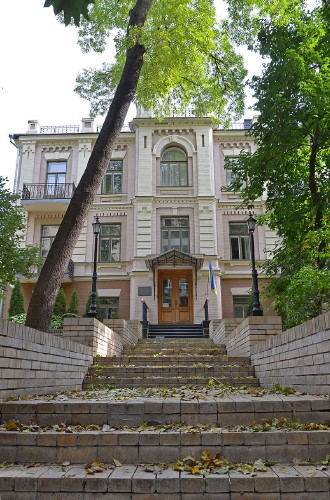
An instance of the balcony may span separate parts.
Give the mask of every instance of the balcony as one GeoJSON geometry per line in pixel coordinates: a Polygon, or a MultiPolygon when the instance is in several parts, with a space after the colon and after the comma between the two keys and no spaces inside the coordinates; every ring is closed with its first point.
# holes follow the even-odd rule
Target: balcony
{"type": "MultiPolygon", "coordinates": [[[[36,282],[40,274],[40,271],[42,267],[42,265],[38,266],[33,266],[30,271],[33,275],[29,278],[20,274],[17,274],[16,277],[22,282],[36,282]]],[[[74,280],[74,262],[70,259],[66,270],[63,277],[62,282],[73,282],[74,280]]]]}
{"type": "Polygon", "coordinates": [[[54,203],[56,203],[56,210],[66,210],[68,204],[75,190],[75,186],[74,183],[58,183],[56,184],[42,183],[36,184],[23,184],[23,187],[21,197],[21,204],[28,210],[54,210],[55,208],[54,203]]]}

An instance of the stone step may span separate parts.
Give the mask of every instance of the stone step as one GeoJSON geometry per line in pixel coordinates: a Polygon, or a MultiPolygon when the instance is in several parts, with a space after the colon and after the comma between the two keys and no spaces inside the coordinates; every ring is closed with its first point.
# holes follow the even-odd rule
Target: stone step
{"type": "Polygon", "coordinates": [[[254,369],[250,366],[235,366],[227,364],[229,365],[221,365],[197,366],[199,367],[181,365],[173,366],[142,366],[138,367],[132,366],[118,366],[110,367],[94,366],[90,367],[88,374],[89,377],[96,376],[131,377],[136,376],[140,377],[147,376],[178,376],[182,375],[189,376],[215,376],[230,375],[234,376],[243,375],[245,376],[254,375],[254,369]]]}
{"type": "Polygon", "coordinates": [[[245,475],[235,470],[230,471],[226,474],[211,474],[206,477],[185,472],[174,471],[170,467],[164,470],[145,466],[127,465],[108,469],[94,475],[87,474],[83,465],[56,466],[56,465],[25,468],[20,465],[15,465],[7,469],[0,470],[0,484],[1,500],[100,500],[105,498],[109,500],[223,500],[297,500],[329,500],[329,484],[330,472],[328,468],[322,471],[313,466],[306,467],[287,465],[275,465],[267,468],[266,472],[257,472],[253,475],[245,475]]]}
{"type": "Polygon", "coordinates": [[[94,357],[94,364],[108,366],[126,365],[131,364],[135,366],[164,365],[172,366],[175,365],[188,366],[199,363],[210,365],[224,365],[238,364],[241,366],[245,366],[249,364],[249,357],[238,357],[222,355],[218,356],[170,356],[169,358],[165,358],[162,356],[153,357],[140,355],[142,356],[129,356],[107,357],[94,357]]]}
{"type": "Polygon", "coordinates": [[[253,462],[260,459],[264,462],[273,462],[280,463],[291,462],[295,459],[301,462],[310,462],[323,461],[329,452],[330,430],[310,431],[278,431],[260,432],[217,430],[217,432],[209,431],[196,432],[174,431],[163,432],[148,430],[141,431],[125,429],[106,431],[84,431],[67,433],[54,431],[22,433],[10,431],[0,432],[0,462],[51,463],[62,463],[67,461],[73,464],[89,463],[97,460],[110,464],[114,458],[124,464],[155,463],[173,463],[188,456],[199,457],[203,451],[209,450],[213,457],[219,453],[231,462],[253,462]]]}
{"type": "Polygon", "coordinates": [[[123,350],[122,354],[127,356],[128,355],[141,354],[145,355],[164,354],[168,355],[177,354],[188,354],[205,355],[209,355],[226,354],[225,349],[211,346],[207,348],[188,346],[184,347],[170,348],[166,348],[154,347],[150,348],[138,347],[128,347],[123,350]]]}
{"type": "MultiPolygon", "coordinates": [[[[193,375],[167,376],[166,375],[162,376],[151,375],[147,377],[142,375],[141,376],[135,375],[131,377],[128,376],[124,377],[112,376],[104,377],[101,375],[97,377],[91,377],[87,375],[84,380],[83,387],[87,388],[95,386],[98,387],[110,386],[118,388],[153,387],[171,388],[172,387],[190,386],[207,387],[210,379],[214,376],[205,374],[204,376],[193,375]]],[[[254,387],[258,387],[259,385],[258,379],[252,376],[240,376],[230,375],[226,376],[221,374],[217,375],[217,381],[220,383],[229,385],[233,387],[239,387],[243,386],[254,387]]]]}
{"type": "Polygon", "coordinates": [[[31,420],[41,426],[58,425],[62,422],[68,425],[88,425],[92,424],[101,425],[107,424],[111,426],[138,426],[147,422],[157,424],[172,423],[190,425],[210,425],[225,426],[252,425],[254,421],[259,422],[277,417],[296,418],[306,423],[313,422],[323,424],[330,424],[330,399],[319,396],[308,396],[268,394],[256,398],[252,395],[230,394],[218,397],[196,391],[196,399],[191,399],[193,391],[189,391],[186,397],[184,390],[179,389],[178,397],[144,397],[143,392],[135,391],[141,396],[129,397],[129,391],[119,391],[115,400],[112,391],[81,393],[74,394],[74,399],[63,396],[64,401],[57,401],[38,399],[0,402],[0,414],[1,422],[7,422],[11,419],[17,420],[24,425],[30,424],[31,420]],[[121,397],[128,398],[120,401],[121,397]]]}

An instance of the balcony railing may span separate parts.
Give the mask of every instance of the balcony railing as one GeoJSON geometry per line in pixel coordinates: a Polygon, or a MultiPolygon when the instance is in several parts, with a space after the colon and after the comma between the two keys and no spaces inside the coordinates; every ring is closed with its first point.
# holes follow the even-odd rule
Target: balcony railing
{"type": "Polygon", "coordinates": [[[79,125],[64,125],[62,126],[41,126],[40,129],[40,133],[43,134],[60,134],[75,133],[79,133],[79,125]]]}
{"type": "Polygon", "coordinates": [[[36,184],[23,184],[22,194],[21,199],[24,200],[51,199],[70,199],[75,191],[75,187],[74,183],[59,183],[55,184],[49,183],[43,184],[40,183],[36,184]]]}
{"type": "MultiPolygon", "coordinates": [[[[73,280],[74,276],[74,262],[70,259],[68,264],[67,269],[64,274],[64,278],[68,278],[72,280],[73,280]]],[[[30,271],[34,276],[34,277],[39,276],[43,263],[39,266],[33,266],[30,271]]]]}

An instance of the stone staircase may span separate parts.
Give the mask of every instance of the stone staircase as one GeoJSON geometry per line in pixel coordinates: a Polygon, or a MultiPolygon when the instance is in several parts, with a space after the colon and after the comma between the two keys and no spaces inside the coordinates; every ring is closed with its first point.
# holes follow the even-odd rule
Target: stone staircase
{"type": "Polygon", "coordinates": [[[178,340],[149,340],[130,347],[118,358],[95,358],[97,363],[105,372],[95,374],[93,366],[85,384],[106,381],[104,389],[79,391],[54,395],[9,400],[0,402],[0,500],[219,500],[330,500],[330,432],[325,425],[330,423],[330,398],[304,395],[281,391],[269,392],[259,388],[246,358],[228,358],[223,347],[214,345],[208,340],[178,340]],[[161,374],[163,386],[141,386],[142,377],[156,373],[161,374]],[[177,388],[171,383],[185,367],[190,383],[177,388]],[[237,382],[236,388],[216,383],[218,379],[237,382]],[[119,381],[116,389],[109,388],[109,379],[115,375],[119,381]],[[109,367],[109,362],[114,364],[135,366],[109,367]],[[129,389],[126,382],[133,379],[135,383],[129,389]],[[285,424],[296,418],[296,426],[285,424]],[[191,382],[194,376],[199,379],[197,385],[191,382]],[[207,366],[193,367],[204,362],[207,366]],[[170,371],[175,366],[179,372],[170,371]],[[236,373],[227,369],[235,367],[236,373]]]}
{"type": "Polygon", "coordinates": [[[167,339],[186,338],[186,339],[193,338],[202,338],[204,337],[202,324],[150,324],[149,328],[148,337],[151,338],[163,338],[167,339]]]}
{"type": "Polygon", "coordinates": [[[109,386],[126,388],[143,387],[176,387],[189,385],[200,386],[207,386],[210,380],[234,386],[248,385],[253,386],[258,386],[258,382],[254,375],[253,369],[249,364],[248,358],[236,357],[230,357],[226,355],[225,346],[215,346],[210,339],[185,339],[179,338],[175,340],[146,340],[133,346],[125,347],[122,355],[118,357],[111,357],[95,358],[93,366],[89,370],[84,382],[84,387],[95,386],[109,386]]]}

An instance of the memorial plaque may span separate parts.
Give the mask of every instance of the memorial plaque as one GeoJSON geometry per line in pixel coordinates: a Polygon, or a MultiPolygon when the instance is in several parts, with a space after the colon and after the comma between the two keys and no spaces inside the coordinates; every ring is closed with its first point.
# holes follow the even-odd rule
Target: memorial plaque
{"type": "Polygon", "coordinates": [[[147,286],[145,287],[138,287],[138,296],[151,296],[152,294],[152,287],[147,286]]]}

